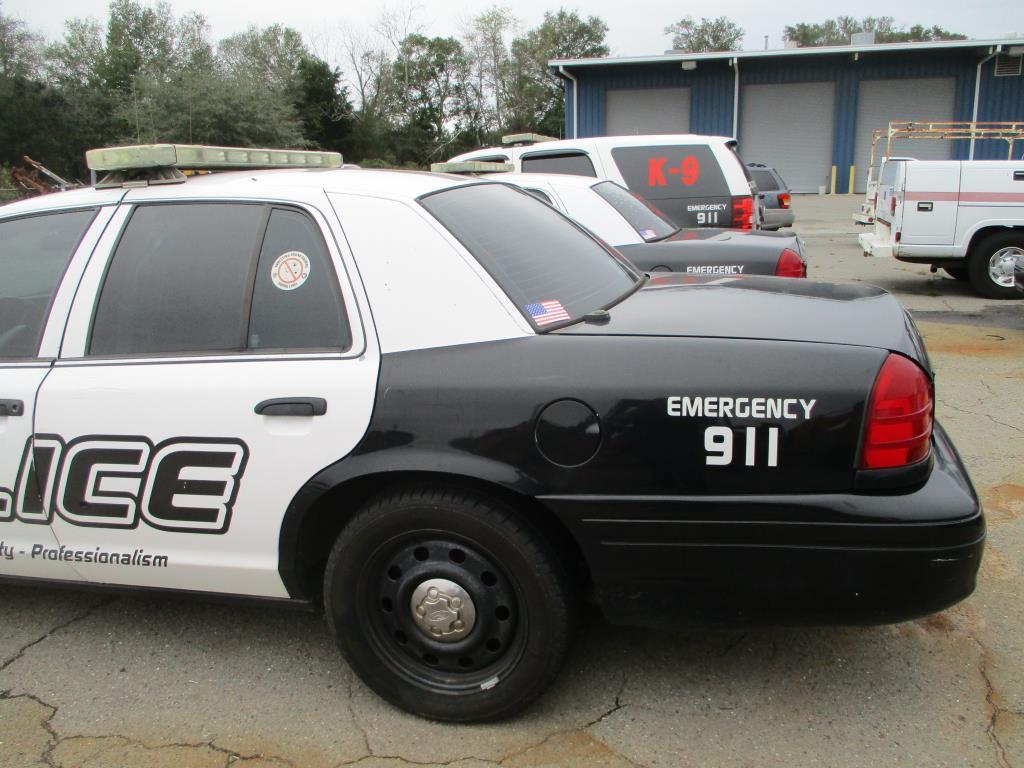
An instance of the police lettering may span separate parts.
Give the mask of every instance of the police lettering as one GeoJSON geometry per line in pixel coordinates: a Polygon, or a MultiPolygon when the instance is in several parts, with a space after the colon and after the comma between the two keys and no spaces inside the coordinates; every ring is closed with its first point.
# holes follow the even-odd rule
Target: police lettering
{"type": "Polygon", "coordinates": [[[678,178],[680,183],[685,186],[690,186],[696,183],[700,175],[700,167],[698,159],[691,155],[686,155],[677,166],[666,167],[669,159],[665,157],[648,157],[648,187],[668,186],[668,180],[665,174],[678,178]]]}
{"type": "Polygon", "coordinates": [[[215,438],[173,438],[154,446],[144,437],[82,436],[67,444],[57,435],[35,435],[27,440],[14,491],[0,487],[0,522],[13,520],[48,525],[54,513],[73,525],[100,527],[135,528],[142,519],[150,526],[164,530],[210,533],[226,532],[248,455],[247,447],[240,440],[215,438]]]}
{"type": "Polygon", "coordinates": [[[703,397],[669,396],[666,405],[668,415],[676,417],[745,418],[784,420],[810,419],[817,399],[756,397],[727,397],[707,396],[703,397]]]}
{"type": "Polygon", "coordinates": [[[706,266],[688,266],[685,271],[692,274],[742,274],[744,269],[744,265],[708,265],[706,266]]]}

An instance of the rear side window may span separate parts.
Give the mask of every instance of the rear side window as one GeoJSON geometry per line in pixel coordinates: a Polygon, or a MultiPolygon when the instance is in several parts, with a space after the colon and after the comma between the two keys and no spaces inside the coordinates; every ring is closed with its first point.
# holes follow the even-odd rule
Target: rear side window
{"type": "Polygon", "coordinates": [[[766,170],[750,169],[750,173],[755,183],[760,191],[775,191],[779,188],[771,172],[766,170]]]}
{"type": "Polygon", "coordinates": [[[247,350],[340,347],[348,345],[349,334],[337,289],[335,275],[316,225],[302,213],[260,204],[190,203],[141,206],[133,212],[112,258],[97,305],[89,348],[89,355],[142,355],[243,352],[247,350]]]}
{"type": "Polygon", "coordinates": [[[578,319],[590,311],[611,305],[638,285],[639,276],[631,267],[552,208],[525,192],[502,184],[470,184],[422,197],[420,203],[451,232],[491,275],[525,316],[539,328],[578,319]]]}
{"type": "Polygon", "coordinates": [[[522,159],[522,172],[561,174],[593,177],[597,176],[592,161],[585,152],[553,152],[524,155],[522,159]]]}
{"type": "Polygon", "coordinates": [[[0,358],[15,358],[34,357],[37,353],[48,312],[61,278],[77,246],[96,213],[93,209],[33,216],[0,222],[0,315],[0,358]]]}
{"type": "Polygon", "coordinates": [[[308,216],[295,210],[274,209],[271,213],[261,250],[254,288],[248,335],[248,348],[255,349],[346,348],[351,345],[351,336],[342,307],[339,290],[327,250],[317,226],[308,216]]]}
{"type": "Polygon", "coordinates": [[[665,238],[677,231],[676,227],[651,207],[649,203],[614,182],[606,181],[595,185],[591,188],[610,204],[637,232],[645,241],[649,242],[665,238]]]}

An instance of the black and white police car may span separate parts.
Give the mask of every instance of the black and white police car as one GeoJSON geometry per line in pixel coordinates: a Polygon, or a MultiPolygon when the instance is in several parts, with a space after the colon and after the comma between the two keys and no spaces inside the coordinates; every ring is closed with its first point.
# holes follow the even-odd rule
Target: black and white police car
{"type": "Polygon", "coordinates": [[[833,622],[892,622],[937,611],[972,593],[986,532],[977,497],[952,443],[933,419],[933,377],[921,339],[900,303],[879,288],[762,277],[643,276],[550,206],[506,184],[421,173],[332,169],[340,155],[160,146],[90,152],[91,166],[111,173],[98,187],[37,198],[0,208],[0,576],[25,583],[56,582],[234,595],[324,606],[330,627],[351,667],[380,695],[411,712],[447,721],[508,717],[540,694],[554,678],[566,652],[578,600],[591,596],[615,623],[659,624],[705,617],[833,622]],[[184,179],[177,168],[245,168],[184,179]]]}
{"type": "MultiPolygon", "coordinates": [[[[563,174],[515,173],[508,171],[509,165],[492,164],[491,169],[504,169],[488,177],[491,181],[514,184],[555,207],[611,245],[643,272],[679,272],[704,275],[750,275],[755,274],[802,278],[807,276],[807,265],[800,238],[792,233],[701,227],[679,228],[649,202],[616,182],[563,174]]],[[[481,163],[439,163],[431,166],[437,172],[467,167],[480,173],[481,163]]]]}

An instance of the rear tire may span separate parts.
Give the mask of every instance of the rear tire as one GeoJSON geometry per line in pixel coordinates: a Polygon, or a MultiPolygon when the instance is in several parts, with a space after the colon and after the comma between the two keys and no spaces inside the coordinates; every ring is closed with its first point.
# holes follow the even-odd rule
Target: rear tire
{"type": "Polygon", "coordinates": [[[505,718],[524,708],[549,686],[562,664],[569,641],[574,602],[569,573],[548,540],[508,506],[491,498],[444,488],[415,488],[383,495],[367,503],[340,534],[332,550],[325,573],[325,606],[328,623],[344,656],[361,679],[379,695],[402,709],[437,721],[468,722],[505,718]]]}
{"type": "Polygon", "coordinates": [[[1024,235],[1014,230],[995,234],[986,238],[975,247],[968,260],[968,271],[971,284],[978,293],[988,298],[999,299],[1019,299],[1023,296],[1015,289],[1013,261],[1024,259],[1024,235]]]}

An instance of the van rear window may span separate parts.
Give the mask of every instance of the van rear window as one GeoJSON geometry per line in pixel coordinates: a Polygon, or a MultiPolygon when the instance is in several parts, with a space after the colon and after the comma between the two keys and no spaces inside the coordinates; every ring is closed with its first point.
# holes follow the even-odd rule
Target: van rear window
{"type": "Polygon", "coordinates": [[[537,328],[554,327],[578,319],[589,312],[610,306],[637,286],[640,276],[627,262],[551,207],[525,191],[500,183],[481,183],[451,188],[419,198],[422,206],[459,240],[501,287],[517,307],[537,328]]]}

